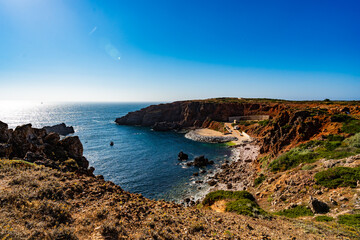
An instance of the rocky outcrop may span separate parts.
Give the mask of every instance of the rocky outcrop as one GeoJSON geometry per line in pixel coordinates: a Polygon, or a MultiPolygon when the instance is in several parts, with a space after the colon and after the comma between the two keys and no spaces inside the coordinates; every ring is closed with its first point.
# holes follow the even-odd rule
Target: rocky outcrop
{"type": "Polygon", "coordinates": [[[71,126],[66,126],[66,124],[65,123],[61,123],[53,126],[47,126],[43,127],[46,131],[46,133],[58,133],[60,135],[65,136],[71,134],[75,132],[73,127],[71,126]]]}
{"type": "Polygon", "coordinates": [[[203,101],[180,101],[171,103],[156,105],[152,105],[138,111],[128,113],[127,115],[116,119],[115,122],[120,125],[137,125],[151,127],[155,130],[159,130],[161,131],[179,129],[194,127],[208,127],[203,124],[210,124],[211,121],[219,121],[221,122],[228,121],[229,116],[249,115],[256,112],[268,111],[274,107],[274,104],[260,104],[236,102],[232,103],[213,102],[203,101]]]}
{"type": "Polygon", "coordinates": [[[179,151],[178,158],[179,161],[184,161],[188,160],[188,154],[186,154],[181,151],[180,153],[179,151]]]}
{"type": "Polygon", "coordinates": [[[89,173],[88,168],[89,164],[85,157],[83,157],[83,147],[78,136],[68,137],[61,140],[59,134],[52,132],[48,133],[44,128],[42,129],[32,128],[32,124],[28,124],[16,127],[15,130],[9,129],[6,123],[0,122],[0,158],[11,159],[23,159],[27,161],[48,166],[55,168],[63,167],[66,168],[68,163],[67,160],[72,159],[75,163],[76,168],[72,167],[73,170],[89,173]]]}
{"type": "Polygon", "coordinates": [[[190,166],[200,167],[204,167],[208,165],[214,164],[214,161],[210,161],[206,158],[204,157],[206,156],[202,155],[200,156],[195,158],[193,162],[188,162],[187,165],[190,166]]]}
{"type": "Polygon", "coordinates": [[[311,197],[309,203],[309,205],[313,213],[325,213],[329,212],[329,207],[326,203],[319,200],[315,198],[311,197]]]}

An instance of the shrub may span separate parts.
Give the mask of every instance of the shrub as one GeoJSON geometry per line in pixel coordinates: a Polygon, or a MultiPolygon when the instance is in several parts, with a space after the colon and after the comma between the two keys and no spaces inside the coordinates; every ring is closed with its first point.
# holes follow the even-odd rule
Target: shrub
{"type": "Polygon", "coordinates": [[[249,192],[245,191],[233,191],[217,190],[219,191],[210,192],[209,195],[208,193],[201,204],[209,206],[215,203],[216,201],[224,199],[230,199],[234,200],[241,199],[248,199],[252,201],[255,201],[255,199],[249,192]]]}
{"type": "Polygon", "coordinates": [[[343,123],[342,130],[342,131],[346,133],[355,134],[360,132],[360,120],[356,119],[351,119],[343,123]]]}
{"type": "Polygon", "coordinates": [[[342,215],[338,216],[338,223],[343,224],[354,227],[359,228],[360,228],[360,214],[353,214],[351,215],[342,215]]]}
{"type": "Polygon", "coordinates": [[[355,135],[344,140],[344,143],[348,144],[349,147],[356,148],[360,148],[360,133],[359,133],[355,134],[355,135]]]}
{"type": "Polygon", "coordinates": [[[260,208],[258,204],[254,201],[244,198],[245,199],[240,199],[227,203],[226,210],[226,211],[231,212],[236,212],[237,214],[255,217],[259,215],[266,215],[266,212],[260,208]]]}
{"type": "Polygon", "coordinates": [[[344,114],[338,114],[331,116],[330,120],[332,121],[330,122],[345,122],[350,120],[352,118],[348,115],[344,114]]]}
{"type": "Polygon", "coordinates": [[[313,213],[308,207],[304,206],[296,206],[296,207],[289,209],[285,209],[281,211],[274,213],[277,215],[283,216],[291,218],[296,218],[302,216],[311,216],[315,215],[313,213]]]}
{"type": "Polygon", "coordinates": [[[259,125],[261,126],[265,126],[269,124],[270,120],[268,118],[267,120],[263,120],[258,122],[259,125]]]}
{"type": "Polygon", "coordinates": [[[316,221],[321,222],[329,222],[334,220],[334,218],[332,217],[327,216],[323,215],[319,216],[316,216],[315,219],[316,221]]]}
{"type": "Polygon", "coordinates": [[[204,206],[208,205],[209,206],[219,200],[225,199],[232,200],[226,204],[226,211],[231,212],[235,212],[239,214],[244,215],[255,217],[259,215],[267,216],[268,214],[263,210],[259,206],[255,201],[255,199],[249,192],[245,191],[231,191],[217,190],[219,191],[212,192],[207,195],[206,196],[202,203],[204,206]]]}
{"type": "Polygon", "coordinates": [[[259,177],[257,177],[254,181],[254,183],[255,187],[262,183],[266,178],[264,174],[260,174],[259,177]]]}
{"type": "Polygon", "coordinates": [[[295,148],[281,155],[276,159],[269,164],[270,170],[274,172],[277,171],[284,171],[295,167],[304,162],[309,163],[310,163],[314,162],[317,158],[318,154],[317,153],[307,149],[303,150],[300,148],[295,148]]]}
{"type": "Polygon", "coordinates": [[[346,187],[348,186],[353,188],[357,186],[357,181],[359,181],[360,179],[360,167],[353,168],[345,167],[336,167],[320,172],[316,173],[314,177],[316,181],[316,183],[326,187],[329,188],[346,187]]]}

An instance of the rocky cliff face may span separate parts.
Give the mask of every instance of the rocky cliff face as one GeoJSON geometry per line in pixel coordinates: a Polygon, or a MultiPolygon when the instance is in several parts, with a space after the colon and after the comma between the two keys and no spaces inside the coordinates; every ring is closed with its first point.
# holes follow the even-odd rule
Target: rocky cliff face
{"type": "Polygon", "coordinates": [[[152,127],[156,130],[169,130],[196,127],[206,127],[211,121],[226,122],[230,116],[247,115],[258,113],[265,113],[270,112],[279,106],[276,104],[241,103],[217,103],[202,101],[180,101],[167,104],[153,105],[145,108],[138,111],[129,113],[125,116],[116,119],[116,123],[120,125],[136,125],[152,127]]]}
{"type": "Polygon", "coordinates": [[[259,140],[261,147],[261,153],[270,153],[275,156],[280,152],[288,149],[302,142],[321,137],[322,134],[337,134],[341,126],[335,123],[331,123],[331,116],[335,114],[350,113],[355,114],[359,114],[359,106],[355,103],[334,102],[330,104],[325,102],[297,102],[270,100],[238,100],[224,101],[217,99],[209,100],[182,101],[165,104],[153,105],[135,112],[131,112],[121,118],[117,118],[115,122],[120,125],[135,125],[151,127],[155,130],[161,131],[174,130],[193,128],[209,128],[222,131],[219,128],[221,122],[227,122],[230,116],[265,115],[269,115],[271,119],[262,125],[255,122],[248,121],[244,126],[240,126],[240,128],[259,140]]]}
{"type": "Polygon", "coordinates": [[[49,133],[44,129],[32,128],[32,124],[28,124],[16,127],[15,130],[8,129],[8,125],[0,121],[0,158],[11,159],[23,159],[27,161],[55,168],[63,168],[72,171],[80,171],[85,173],[92,174],[92,169],[88,169],[89,164],[85,157],[83,157],[83,146],[78,137],[77,136],[67,137],[61,140],[58,133],[49,133]]]}

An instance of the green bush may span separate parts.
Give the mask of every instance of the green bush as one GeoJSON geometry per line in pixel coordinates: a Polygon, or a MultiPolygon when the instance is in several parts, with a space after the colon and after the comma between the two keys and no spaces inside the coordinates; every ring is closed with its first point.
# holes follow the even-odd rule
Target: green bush
{"type": "Polygon", "coordinates": [[[315,152],[307,149],[303,150],[300,148],[294,148],[288,152],[284,153],[274,160],[269,164],[270,170],[274,172],[277,171],[284,171],[295,167],[304,162],[309,163],[310,163],[314,162],[317,158],[318,154],[315,152]]]}
{"type": "Polygon", "coordinates": [[[350,120],[352,118],[348,115],[344,114],[338,114],[331,116],[330,120],[332,121],[330,122],[345,122],[350,120]]]}
{"type": "Polygon", "coordinates": [[[294,148],[278,157],[269,164],[270,170],[274,172],[279,171],[284,171],[293,168],[297,166],[301,163],[310,163],[314,162],[319,159],[323,158],[330,159],[339,159],[351,156],[360,153],[360,133],[349,138],[344,140],[344,137],[337,135],[328,135],[325,141],[310,141],[295,148],[294,148]]]}
{"type": "Polygon", "coordinates": [[[257,177],[254,181],[254,185],[257,186],[263,182],[266,178],[264,174],[260,174],[259,177],[257,177]]]}
{"type": "Polygon", "coordinates": [[[296,207],[289,209],[285,209],[281,211],[274,213],[277,215],[283,216],[291,218],[296,218],[302,216],[312,216],[314,215],[310,209],[308,207],[304,206],[296,206],[296,207]]]}
{"type": "Polygon", "coordinates": [[[316,216],[315,219],[316,221],[321,222],[329,222],[334,220],[334,218],[332,217],[327,216],[323,215],[319,216],[316,216]]]}
{"type": "Polygon", "coordinates": [[[356,148],[360,148],[360,133],[358,133],[353,136],[344,140],[344,144],[345,142],[349,147],[356,148]]]}
{"type": "Polygon", "coordinates": [[[343,224],[354,227],[359,228],[360,228],[360,214],[353,214],[351,215],[342,215],[338,216],[338,223],[343,224]]]}
{"type": "Polygon", "coordinates": [[[342,130],[342,131],[346,133],[355,134],[360,132],[360,120],[356,119],[351,119],[343,123],[342,130]]]}
{"type": "Polygon", "coordinates": [[[208,194],[207,194],[202,203],[203,205],[207,205],[209,206],[216,202],[216,201],[226,199],[238,200],[239,199],[248,199],[252,201],[255,201],[255,199],[253,196],[253,195],[246,191],[229,191],[219,190],[217,191],[211,192],[208,194]]]}
{"type": "Polygon", "coordinates": [[[261,126],[265,126],[269,124],[270,120],[268,118],[267,120],[263,120],[258,122],[259,125],[261,126]]]}
{"type": "Polygon", "coordinates": [[[328,188],[346,187],[348,186],[353,188],[356,187],[357,183],[360,179],[360,167],[353,168],[345,167],[336,167],[320,172],[316,173],[314,177],[317,184],[319,184],[328,188]]]}
{"type": "Polygon", "coordinates": [[[245,199],[240,199],[227,203],[226,210],[226,211],[231,212],[236,212],[237,214],[255,217],[259,215],[266,215],[266,212],[260,208],[258,204],[254,201],[244,198],[245,199]]]}
{"type": "Polygon", "coordinates": [[[268,214],[263,210],[259,206],[255,201],[255,199],[249,192],[245,191],[230,191],[218,190],[207,194],[202,203],[205,206],[209,206],[215,203],[216,201],[224,199],[233,200],[226,204],[226,211],[231,212],[235,212],[239,214],[244,215],[255,217],[259,215],[267,216],[268,214]]]}

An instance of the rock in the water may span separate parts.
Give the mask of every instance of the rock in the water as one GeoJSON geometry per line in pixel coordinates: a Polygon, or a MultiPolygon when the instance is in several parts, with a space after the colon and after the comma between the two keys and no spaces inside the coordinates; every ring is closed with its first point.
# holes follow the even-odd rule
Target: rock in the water
{"type": "Polygon", "coordinates": [[[114,142],[112,140],[110,143],[110,146],[114,146],[114,142]]]}
{"type": "Polygon", "coordinates": [[[65,136],[69,134],[71,134],[75,132],[73,127],[71,126],[67,127],[65,123],[61,123],[53,126],[46,126],[42,129],[45,129],[48,134],[53,132],[56,133],[61,134],[59,135],[65,136]]]}
{"type": "Polygon", "coordinates": [[[315,198],[311,197],[310,198],[309,205],[313,213],[325,213],[329,212],[329,206],[325,203],[315,198]]]}
{"type": "Polygon", "coordinates": [[[179,152],[178,156],[178,160],[181,161],[188,160],[188,154],[186,154],[181,151],[182,152],[179,152]]]}
{"type": "Polygon", "coordinates": [[[199,167],[203,167],[211,164],[215,164],[214,163],[213,161],[210,161],[202,155],[203,156],[200,156],[195,158],[193,163],[191,164],[194,166],[199,167]]]}

